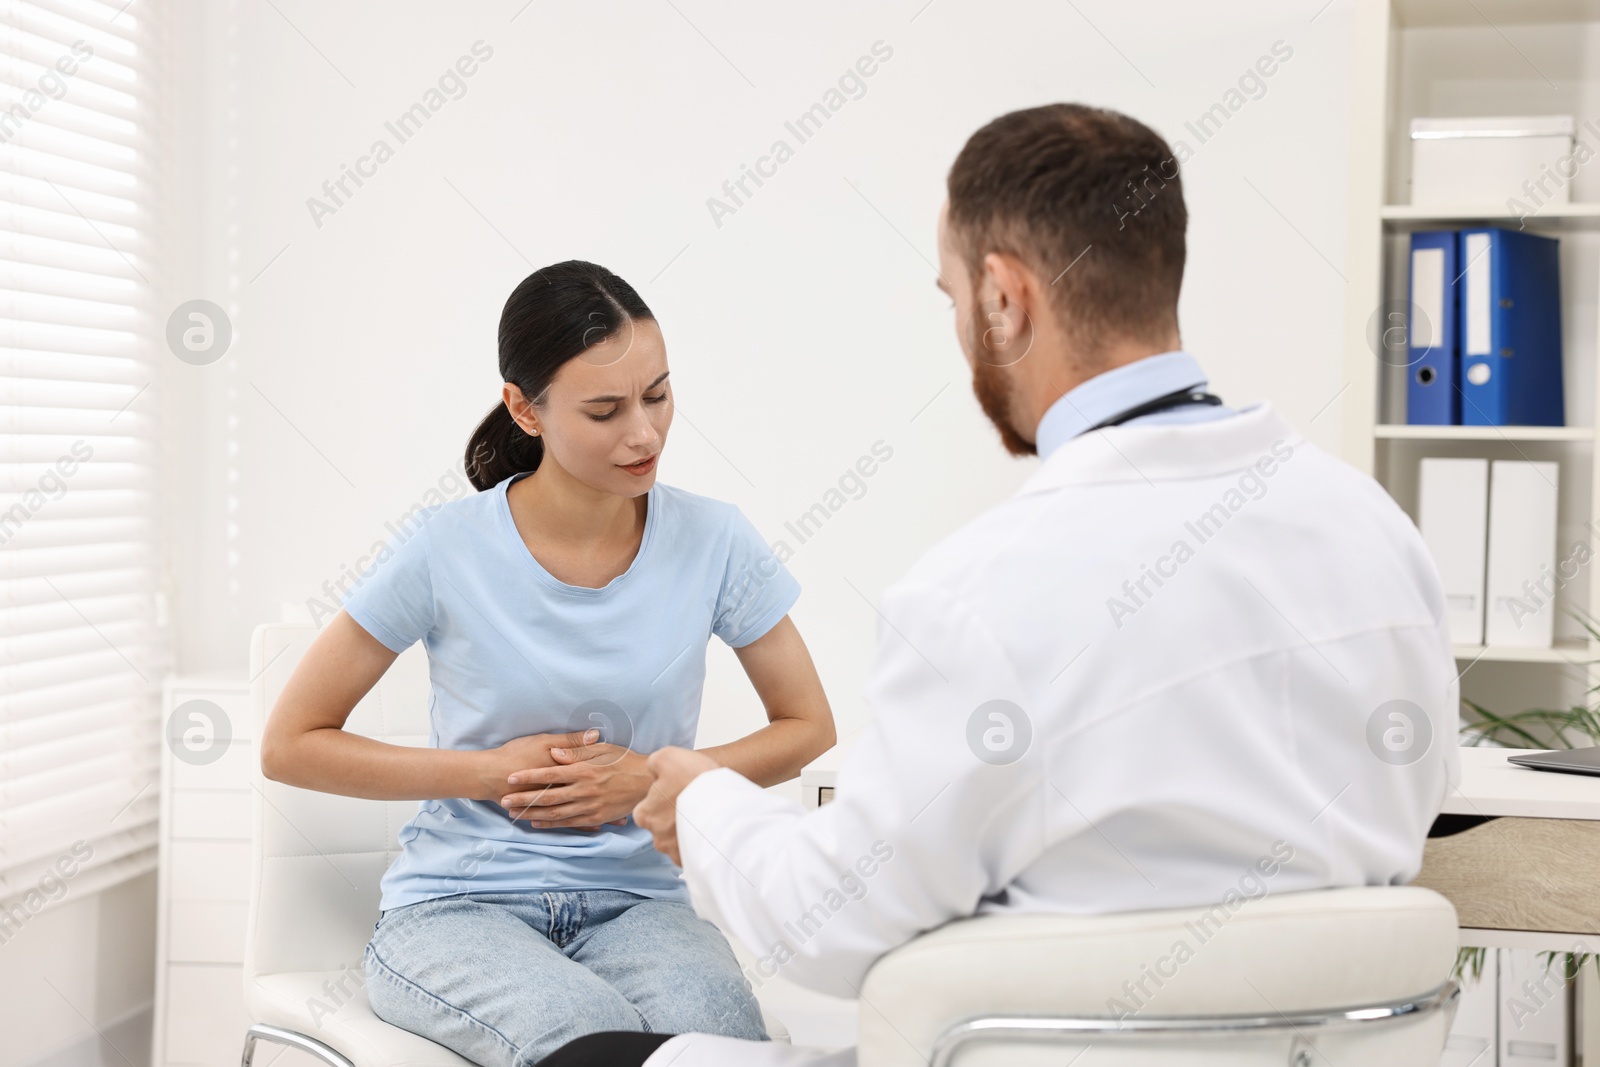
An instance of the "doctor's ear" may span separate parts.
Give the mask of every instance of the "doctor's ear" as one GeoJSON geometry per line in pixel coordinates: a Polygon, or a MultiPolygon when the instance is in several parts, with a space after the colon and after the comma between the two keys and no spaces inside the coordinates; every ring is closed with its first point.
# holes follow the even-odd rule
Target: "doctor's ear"
{"type": "Polygon", "coordinates": [[[1030,267],[1015,255],[1001,252],[991,252],[985,255],[983,262],[984,271],[980,286],[979,299],[993,307],[1004,310],[1020,323],[1027,323],[1036,313],[1045,297],[1046,282],[1040,279],[1030,267]]]}
{"type": "Polygon", "coordinates": [[[991,366],[999,368],[1010,367],[1022,360],[1033,347],[1036,337],[1035,315],[1046,298],[1032,270],[1018,258],[1008,253],[990,252],[982,260],[970,321],[960,325],[974,341],[976,357],[991,366]]]}

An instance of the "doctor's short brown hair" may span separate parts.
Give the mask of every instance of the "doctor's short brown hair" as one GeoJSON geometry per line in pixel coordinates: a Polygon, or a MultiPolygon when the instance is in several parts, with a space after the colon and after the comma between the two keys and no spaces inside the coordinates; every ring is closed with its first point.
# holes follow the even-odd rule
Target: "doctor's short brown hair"
{"type": "Polygon", "coordinates": [[[1060,103],[1006,113],[972,134],[948,174],[948,222],[952,239],[973,278],[980,276],[984,255],[996,251],[1017,256],[1049,287],[1053,307],[1079,354],[1091,361],[1109,345],[1126,340],[1162,344],[1177,334],[1177,305],[1185,262],[1187,218],[1177,160],[1165,140],[1141,122],[1118,112],[1071,103],[1060,103]]]}

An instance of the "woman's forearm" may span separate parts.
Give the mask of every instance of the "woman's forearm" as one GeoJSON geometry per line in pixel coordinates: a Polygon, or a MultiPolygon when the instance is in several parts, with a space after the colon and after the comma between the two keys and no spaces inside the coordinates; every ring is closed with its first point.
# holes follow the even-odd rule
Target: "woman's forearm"
{"type": "Polygon", "coordinates": [[[398,746],[333,727],[308,730],[290,739],[262,745],[262,768],[267,777],[294,786],[329,793],[378,800],[411,800],[449,798],[487,799],[489,780],[493,775],[490,752],[398,746]]]}
{"type": "Polygon", "coordinates": [[[832,713],[814,665],[794,622],[786,615],[758,639],[735,650],[767,712],[769,724],[736,741],[700,750],[763,788],[795,778],[805,766],[833,746],[837,738],[832,713]]]}
{"type": "Polygon", "coordinates": [[[798,776],[802,769],[833,745],[835,737],[830,714],[824,721],[813,718],[780,718],[736,741],[699,750],[753,782],[764,787],[778,784],[798,776]]]}
{"type": "Polygon", "coordinates": [[[448,750],[394,745],[343,730],[351,712],[390,668],[397,655],[365,631],[345,611],[340,611],[311,645],[293,671],[268,718],[261,737],[260,766],[268,779],[321,792],[378,800],[411,800],[454,798],[483,799],[487,797],[485,774],[499,769],[494,752],[448,750]]]}

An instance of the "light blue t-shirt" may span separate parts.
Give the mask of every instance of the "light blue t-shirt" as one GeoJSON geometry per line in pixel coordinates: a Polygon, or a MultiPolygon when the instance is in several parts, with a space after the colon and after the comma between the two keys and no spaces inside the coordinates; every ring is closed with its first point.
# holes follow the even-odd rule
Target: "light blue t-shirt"
{"type": "MultiPolygon", "coordinates": [[[[368,568],[341,605],[357,623],[396,653],[422,639],[427,650],[432,691],[430,746],[482,751],[523,735],[601,729],[601,739],[645,754],[669,745],[692,747],[702,698],[706,647],[712,633],[736,649],[761,637],[793,607],[801,588],[737,506],[656,482],[649,490],[642,542],[629,569],[598,589],[558,581],[529,552],[513,522],[505,491],[523,473],[510,476],[487,491],[431,508],[409,537],[391,540],[392,555],[368,568]]],[[[382,877],[381,910],[448,895],[484,891],[607,888],[687,902],[678,867],[653,847],[651,835],[632,821],[596,831],[532,828],[492,802],[442,798],[420,802],[417,814],[397,834],[402,853],[382,877]]]]}

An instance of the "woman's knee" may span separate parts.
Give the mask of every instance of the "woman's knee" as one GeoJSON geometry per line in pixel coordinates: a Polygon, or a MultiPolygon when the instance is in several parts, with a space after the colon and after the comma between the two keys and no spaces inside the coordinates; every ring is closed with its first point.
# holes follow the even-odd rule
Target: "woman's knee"
{"type": "Polygon", "coordinates": [[[534,1067],[556,1050],[579,1038],[602,1032],[646,1032],[650,1030],[638,1011],[618,996],[581,1006],[570,1006],[557,1016],[539,1019],[527,1019],[527,1032],[507,1035],[518,1043],[518,1054],[513,1067],[534,1067]]]}
{"type": "Polygon", "coordinates": [[[620,960],[594,961],[618,983],[642,1012],[652,1031],[660,1033],[704,1033],[757,1040],[768,1038],[757,1000],[731,946],[714,925],[698,917],[688,905],[652,900],[629,909],[627,928],[630,937],[646,936],[648,948],[630,946],[620,960]],[[617,973],[619,961],[629,963],[626,976],[617,973]]]}
{"type": "MultiPolygon", "coordinates": [[[[709,946],[673,967],[665,968],[653,984],[653,995],[647,995],[639,1006],[653,1031],[661,1033],[702,1033],[764,1041],[768,1037],[760,1008],[749,982],[739,967],[730,949],[723,943],[718,950],[709,946]]],[[[720,941],[721,935],[713,930],[713,935],[720,941]]]]}
{"type": "Polygon", "coordinates": [[[731,976],[719,973],[702,973],[693,979],[683,982],[674,995],[653,1000],[645,1010],[651,1030],[662,1033],[701,1033],[754,1040],[767,1040],[768,1036],[759,1004],[742,976],[736,970],[731,976]]]}
{"type": "Polygon", "coordinates": [[[558,1048],[584,1035],[605,1031],[646,1031],[652,1028],[625,998],[578,968],[566,977],[579,980],[570,982],[535,983],[545,988],[526,987],[530,977],[503,976],[484,980],[497,986],[488,1002],[466,1006],[454,1004],[390,964],[405,961],[385,959],[375,941],[368,944],[364,958],[369,1006],[380,1019],[448,1048],[486,1067],[532,1067],[558,1048]],[[518,982],[525,984],[520,994],[513,989],[518,982]]]}
{"type": "Polygon", "coordinates": [[[486,1067],[519,1067],[518,1044],[495,1026],[463,1009],[448,1003],[390,965],[369,941],[363,959],[368,1003],[374,1015],[383,1021],[445,1047],[486,1067]]]}

